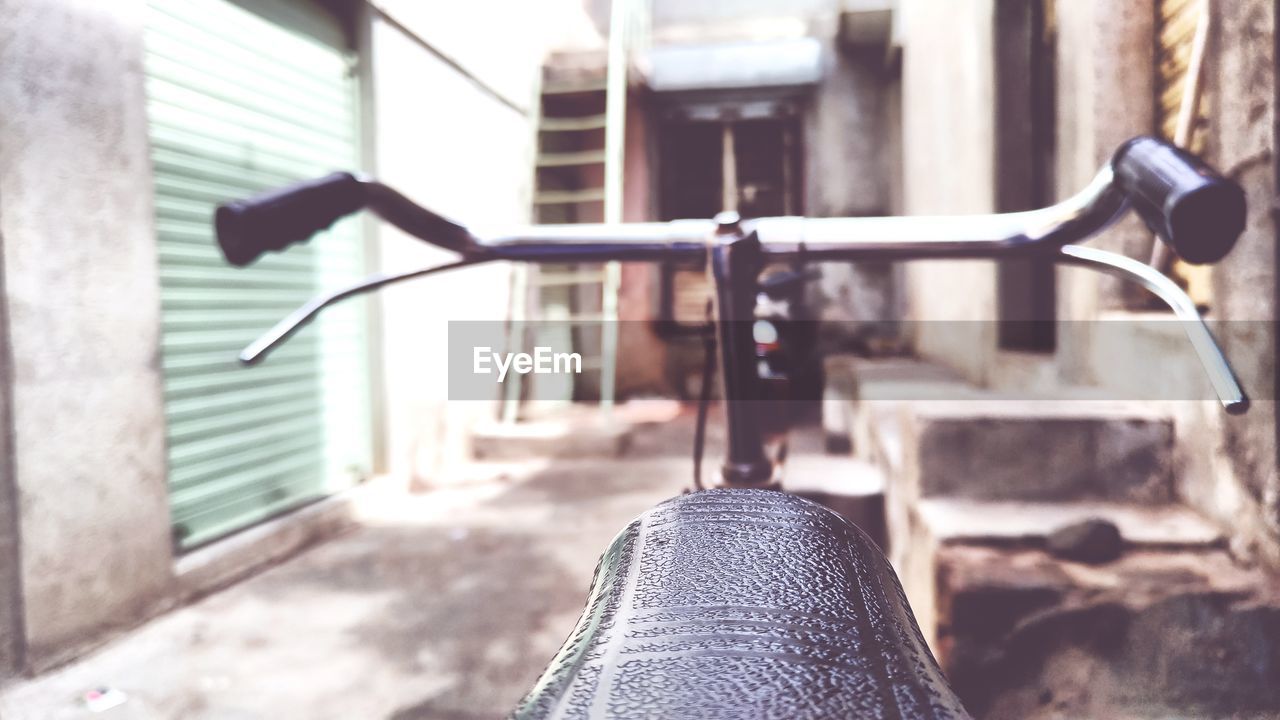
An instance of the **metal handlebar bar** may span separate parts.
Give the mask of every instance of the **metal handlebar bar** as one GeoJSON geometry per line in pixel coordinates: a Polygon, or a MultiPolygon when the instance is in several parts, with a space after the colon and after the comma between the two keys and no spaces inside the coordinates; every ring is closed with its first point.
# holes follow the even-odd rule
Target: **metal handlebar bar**
{"type": "MultiPolygon", "coordinates": [[[[1125,144],[1084,190],[1067,200],[1039,210],[1003,214],[942,217],[915,216],[844,218],[775,217],[741,221],[741,232],[758,237],[762,254],[770,259],[798,261],[896,261],[934,259],[986,259],[1035,256],[1109,272],[1141,284],[1170,306],[1181,321],[1225,410],[1234,414],[1245,412],[1250,404],[1221,350],[1185,291],[1156,270],[1119,254],[1071,245],[1099,233],[1134,207],[1152,229],[1190,262],[1212,262],[1226,255],[1244,229],[1244,191],[1193,156],[1154,138],[1137,138],[1125,144]]],[[[429,211],[376,180],[341,173],[218,208],[216,219],[218,239],[230,263],[244,266],[264,252],[303,241],[344,215],[366,207],[408,234],[458,253],[461,259],[448,265],[372,277],[351,287],[315,299],[280,322],[240,355],[241,362],[253,365],[328,305],[351,296],[447,269],[497,260],[539,263],[700,260],[719,236],[716,229],[729,224],[739,227],[737,216],[661,223],[541,225],[500,232],[476,232],[429,211]]]]}
{"type": "MultiPolygon", "coordinates": [[[[759,236],[763,252],[773,260],[870,261],[991,258],[1040,253],[1095,235],[1123,215],[1127,207],[1125,195],[1114,182],[1114,174],[1109,166],[1103,169],[1084,191],[1060,203],[1040,210],[990,215],[829,218],[775,217],[742,221],[743,231],[759,236]]],[[[495,259],[530,262],[699,259],[721,220],[679,220],[666,223],[541,225],[475,238],[463,254],[495,259]]]]}

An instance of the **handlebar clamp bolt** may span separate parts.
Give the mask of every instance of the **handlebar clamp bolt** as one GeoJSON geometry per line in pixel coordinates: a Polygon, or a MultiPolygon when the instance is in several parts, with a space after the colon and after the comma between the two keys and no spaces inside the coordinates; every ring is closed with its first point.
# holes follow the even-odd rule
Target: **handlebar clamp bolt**
{"type": "Polygon", "coordinates": [[[733,211],[725,211],[717,214],[714,219],[717,226],[716,231],[716,235],[733,235],[740,234],[741,230],[740,217],[738,213],[733,211]]]}

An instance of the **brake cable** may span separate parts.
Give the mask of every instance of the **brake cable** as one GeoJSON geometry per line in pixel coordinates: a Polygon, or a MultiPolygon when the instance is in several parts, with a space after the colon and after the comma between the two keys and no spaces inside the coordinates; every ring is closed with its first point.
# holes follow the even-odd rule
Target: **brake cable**
{"type": "Polygon", "coordinates": [[[708,321],[703,334],[704,354],[704,361],[701,379],[693,445],[693,486],[695,492],[705,489],[701,475],[706,433],[706,425],[711,395],[711,390],[717,357],[717,345],[715,335],[715,326],[712,320],[713,312],[713,301],[708,299],[706,305],[706,313],[708,321]]]}

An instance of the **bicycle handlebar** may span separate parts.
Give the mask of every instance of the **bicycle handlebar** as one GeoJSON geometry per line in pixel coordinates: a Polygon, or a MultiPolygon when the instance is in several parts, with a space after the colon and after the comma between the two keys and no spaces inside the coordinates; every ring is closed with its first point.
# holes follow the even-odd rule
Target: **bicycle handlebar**
{"type": "Polygon", "coordinates": [[[450,250],[461,252],[475,241],[467,229],[420,206],[383,184],[345,172],[336,172],[327,176],[274,190],[246,199],[232,201],[219,206],[215,212],[215,229],[218,242],[228,262],[237,266],[247,266],[269,251],[282,251],[292,244],[304,242],[344,217],[366,208],[372,209],[383,218],[414,236],[450,250]]]}
{"type": "Polygon", "coordinates": [[[1245,194],[1240,186],[1222,176],[1198,158],[1166,142],[1149,137],[1139,137],[1126,142],[1116,153],[1112,162],[1117,181],[1150,229],[1164,239],[1183,260],[1196,264],[1212,263],[1224,258],[1244,229],[1246,210],[1245,194]]]}
{"type": "Polygon", "coordinates": [[[297,242],[304,242],[317,233],[328,228],[339,219],[363,209],[366,205],[364,184],[350,173],[336,172],[327,176],[271,191],[247,199],[232,201],[219,206],[215,213],[214,222],[217,239],[227,261],[235,266],[246,266],[268,251],[280,251],[297,242]]]}
{"type": "MultiPolygon", "coordinates": [[[[1049,251],[1096,234],[1122,215],[1129,204],[1179,256],[1191,263],[1217,262],[1231,250],[1244,228],[1245,200],[1242,189],[1193,156],[1157,138],[1141,137],[1127,141],[1084,191],[1056,205],[1033,211],[982,216],[850,218],[763,218],[746,222],[746,228],[759,234],[765,252],[773,256],[836,260],[883,260],[933,258],[977,258],[1049,251]]],[[[469,258],[537,262],[624,260],[675,260],[700,257],[716,224],[709,220],[684,220],[667,223],[544,225],[483,237],[420,206],[383,184],[342,172],[218,207],[215,219],[218,240],[229,263],[242,267],[268,251],[279,251],[366,207],[409,234],[469,258]]]]}
{"type": "Polygon", "coordinates": [[[243,267],[265,253],[302,241],[346,216],[366,207],[408,234],[457,253],[461,259],[450,265],[370,278],[354,286],[313,300],[285,319],[241,355],[242,362],[253,364],[326,306],[340,299],[438,271],[495,260],[534,262],[580,262],[702,259],[720,231],[757,234],[763,253],[774,259],[868,261],[957,258],[990,258],[1036,255],[1115,273],[1140,283],[1163,299],[1187,325],[1186,330],[1225,408],[1234,414],[1246,411],[1249,402],[1221,351],[1185,292],[1156,270],[1118,254],[1068,246],[1096,234],[1121,217],[1130,205],[1181,258],[1192,263],[1216,262],[1229,253],[1244,230],[1246,207],[1244,191],[1194,156],[1154,137],[1137,137],[1124,144],[1084,191],[1056,205],[1028,212],[952,217],[807,218],[793,217],[763,218],[740,223],[734,213],[712,220],[681,220],[664,223],[545,225],[522,228],[512,233],[479,235],[420,206],[379,182],[342,172],[218,207],[215,217],[216,236],[229,263],[243,267]]]}

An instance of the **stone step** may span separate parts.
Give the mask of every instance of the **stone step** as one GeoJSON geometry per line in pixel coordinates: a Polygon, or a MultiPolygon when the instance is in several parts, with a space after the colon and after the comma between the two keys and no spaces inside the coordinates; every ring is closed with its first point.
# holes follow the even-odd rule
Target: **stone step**
{"type": "Polygon", "coordinates": [[[943,546],[937,560],[938,632],[934,647],[951,683],[974,717],[1043,720],[1062,718],[1274,717],[1280,705],[1280,662],[1269,640],[1280,636],[1280,580],[1262,571],[1237,565],[1225,550],[1135,550],[1103,566],[1088,566],[1058,559],[1042,550],[956,544],[943,546]]]}
{"type": "Polygon", "coordinates": [[[905,401],[968,398],[977,394],[976,390],[967,384],[953,371],[931,363],[908,357],[880,358],[865,358],[849,355],[830,355],[824,359],[825,382],[823,404],[823,425],[828,447],[834,451],[850,451],[860,459],[875,460],[873,424],[877,421],[874,416],[897,412],[905,401]]]}
{"type": "Polygon", "coordinates": [[[1101,519],[1116,526],[1127,547],[1172,550],[1184,549],[1201,550],[1223,546],[1224,536],[1220,529],[1190,509],[1181,505],[1145,506],[1111,502],[1089,501],[1066,503],[1035,503],[1012,501],[981,501],[951,498],[927,498],[920,501],[916,509],[919,520],[935,543],[963,543],[1002,546],[1041,547],[1055,530],[1091,519],[1101,519]]]}
{"type": "Polygon", "coordinates": [[[1180,504],[1175,490],[1174,419],[1141,403],[1086,399],[1071,401],[1008,397],[970,387],[952,374],[916,360],[841,360],[828,363],[829,390],[823,416],[828,442],[843,434],[854,457],[880,468],[885,479],[885,515],[889,553],[925,635],[970,711],[983,718],[1156,717],[1269,717],[1280,705],[1280,659],[1261,638],[1280,637],[1280,580],[1234,562],[1220,529],[1180,504]]]}
{"type": "Polygon", "coordinates": [[[1175,505],[1155,507],[1103,502],[1049,503],[999,502],[927,497],[913,510],[909,537],[893,537],[892,544],[911,549],[900,561],[899,573],[920,625],[966,705],[979,717],[1014,718],[1202,716],[1190,709],[1209,706],[1242,709],[1280,698],[1266,677],[1280,671],[1280,658],[1256,656],[1256,638],[1280,631],[1280,581],[1259,570],[1237,565],[1226,550],[1223,533],[1189,509],[1175,505]],[[1046,547],[1054,531],[1084,520],[1106,521],[1119,529],[1121,553],[1112,561],[1087,564],[1061,558],[1046,547]],[[1206,663],[1208,647],[1216,652],[1214,663],[1206,663]],[[1196,667],[1213,664],[1200,679],[1196,667]],[[1232,688],[1229,697],[1213,688],[1232,688]],[[1160,714],[1181,706],[1183,713],[1160,714]]]}
{"type": "Polygon", "coordinates": [[[1089,520],[1099,520],[1114,526],[1119,531],[1121,555],[1134,551],[1202,552],[1224,548],[1225,540],[1221,530],[1185,506],[1171,504],[1157,507],[1112,502],[1094,501],[1033,503],[1013,501],[982,501],[952,498],[926,498],[907,508],[888,504],[886,511],[891,562],[896,566],[926,638],[934,639],[940,598],[941,557],[947,547],[976,546],[1009,549],[1045,549],[1053,533],[1089,520]]]}

